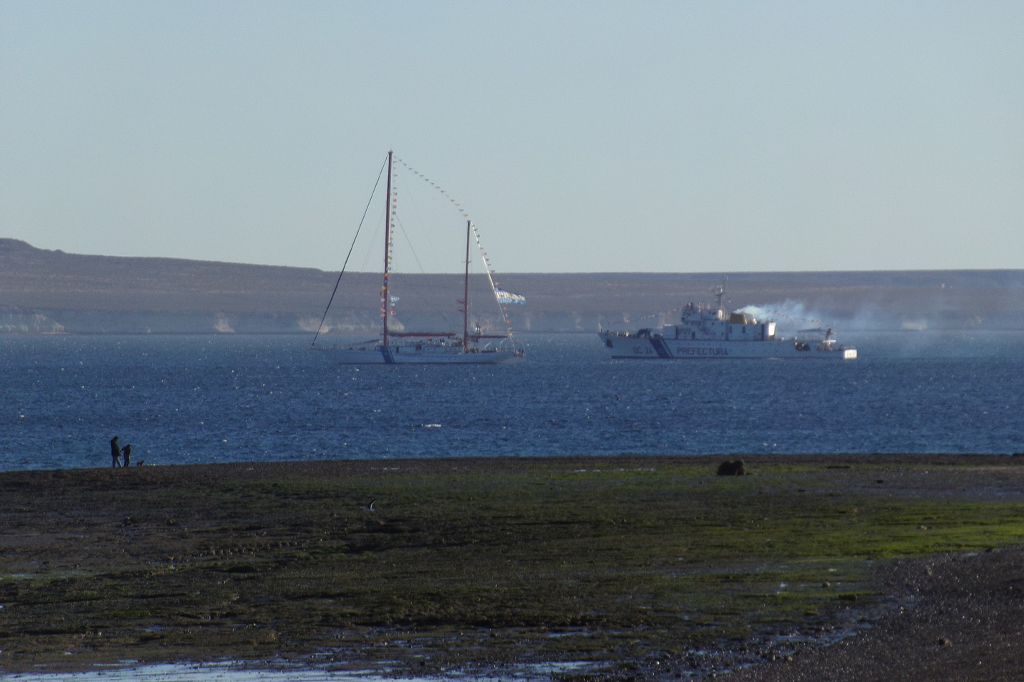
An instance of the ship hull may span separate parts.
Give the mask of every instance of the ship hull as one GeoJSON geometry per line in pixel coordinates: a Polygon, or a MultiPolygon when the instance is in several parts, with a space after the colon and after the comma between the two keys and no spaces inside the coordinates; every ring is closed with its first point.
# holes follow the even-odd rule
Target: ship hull
{"type": "Polygon", "coordinates": [[[690,340],[663,338],[656,336],[649,337],[619,334],[612,332],[600,332],[599,336],[613,359],[724,359],[757,358],[770,359],[809,358],[829,360],[848,360],[857,358],[856,348],[824,348],[815,343],[799,344],[791,340],[738,341],[718,340],[690,340]],[[797,345],[804,346],[806,350],[799,349],[797,345]]]}
{"type": "Polygon", "coordinates": [[[476,351],[464,352],[460,347],[428,348],[417,350],[412,347],[403,346],[387,347],[376,346],[364,349],[356,348],[331,348],[319,349],[328,354],[331,360],[340,364],[495,364],[509,361],[522,356],[512,351],[476,351]]]}

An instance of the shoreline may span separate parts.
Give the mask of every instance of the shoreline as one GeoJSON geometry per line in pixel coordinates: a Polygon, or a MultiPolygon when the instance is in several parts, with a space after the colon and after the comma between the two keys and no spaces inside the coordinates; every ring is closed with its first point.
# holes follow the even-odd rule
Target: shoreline
{"type": "MultiPolygon", "coordinates": [[[[735,680],[800,679],[800,669],[823,671],[837,652],[871,650],[872,632],[890,632],[889,646],[898,648],[899,623],[951,591],[945,576],[990,563],[1006,576],[1024,541],[1024,459],[1000,455],[772,455],[743,457],[751,476],[716,477],[720,456],[607,456],[566,458],[482,458],[359,460],[192,465],[0,473],[0,598],[6,623],[0,637],[0,670],[90,670],[98,663],[236,659],[264,668],[274,660],[371,670],[388,660],[390,674],[436,676],[456,671],[507,672],[525,665],[590,660],[592,667],[541,674],[554,679],[676,679],[758,663],[729,673],[735,680]],[[919,576],[921,565],[932,566],[936,578],[919,576]],[[860,617],[877,624],[865,633],[860,617]]],[[[954,632],[939,653],[954,657],[970,647],[968,633],[954,632]]]]}
{"type": "Polygon", "coordinates": [[[1022,674],[1020,613],[1024,603],[1024,546],[960,553],[893,562],[881,572],[880,583],[886,589],[905,595],[911,603],[881,615],[868,630],[826,646],[802,646],[789,658],[779,658],[753,667],[732,671],[722,678],[734,682],[795,682],[829,680],[863,680],[908,679],[930,682],[961,680],[1001,680],[1020,679],[1022,674]]]}

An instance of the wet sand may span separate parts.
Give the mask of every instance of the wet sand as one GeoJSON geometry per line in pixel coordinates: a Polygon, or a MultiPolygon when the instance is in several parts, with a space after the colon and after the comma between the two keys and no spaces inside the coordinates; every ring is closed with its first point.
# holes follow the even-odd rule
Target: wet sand
{"type": "Polygon", "coordinates": [[[0,670],[88,670],[99,664],[240,660],[264,667],[295,665],[326,671],[365,671],[427,676],[461,673],[561,679],[683,679],[714,674],[737,680],[1024,679],[1024,620],[1021,616],[1024,564],[1024,457],[944,456],[779,456],[746,458],[749,477],[715,477],[720,457],[633,457],[303,462],[0,473],[0,670]],[[545,663],[570,665],[552,673],[545,663]]]}

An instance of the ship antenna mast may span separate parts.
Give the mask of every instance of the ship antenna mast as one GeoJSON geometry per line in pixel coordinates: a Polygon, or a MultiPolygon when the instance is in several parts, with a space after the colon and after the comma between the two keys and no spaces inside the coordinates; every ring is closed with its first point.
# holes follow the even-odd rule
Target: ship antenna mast
{"type": "Polygon", "coordinates": [[[718,285],[712,289],[712,291],[716,298],[716,305],[717,309],[722,310],[722,299],[727,293],[725,286],[725,280],[724,278],[722,284],[718,285]]]}
{"type": "Polygon", "coordinates": [[[390,260],[390,234],[392,207],[392,166],[393,150],[389,150],[388,157],[387,201],[385,219],[384,278],[382,295],[383,299],[383,344],[386,348],[389,344],[389,335],[388,320],[390,309],[389,282],[390,260]]]}

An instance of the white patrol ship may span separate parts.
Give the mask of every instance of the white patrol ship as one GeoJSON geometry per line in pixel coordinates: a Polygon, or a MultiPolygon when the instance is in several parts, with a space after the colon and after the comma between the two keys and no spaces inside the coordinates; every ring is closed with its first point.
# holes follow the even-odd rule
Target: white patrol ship
{"type": "Polygon", "coordinates": [[[856,349],[836,344],[831,328],[801,330],[811,336],[788,339],[776,336],[776,323],[772,321],[759,321],[750,315],[738,312],[726,314],[721,307],[721,299],[725,292],[720,285],[714,291],[718,299],[715,307],[704,304],[689,304],[682,310],[680,324],[656,329],[648,328],[632,332],[600,331],[599,335],[613,358],[648,359],[789,358],[813,358],[842,360],[858,358],[856,349]]]}

